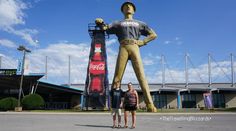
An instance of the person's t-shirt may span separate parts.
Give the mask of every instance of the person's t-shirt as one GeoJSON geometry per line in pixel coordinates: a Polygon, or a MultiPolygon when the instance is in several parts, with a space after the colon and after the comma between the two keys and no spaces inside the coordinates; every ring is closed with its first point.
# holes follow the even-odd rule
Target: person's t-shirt
{"type": "Polygon", "coordinates": [[[127,106],[135,106],[137,104],[136,91],[137,90],[133,90],[131,91],[127,91],[124,96],[124,105],[127,106]]]}
{"type": "Polygon", "coordinates": [[[123,92],[121,89],[113,89],[111,92],[111,96],[112,108],[116,108],[116,109],[120,108],[121,101],[121,97],[122,98],[124,93],[123,92]]]}
{"type": "Polygon", "coordinates": [[[121,41],[125,39],[133,39],[137,40],[139,39],[141,35],[146,36],[148,36],[152,30],[152,29],[148,27],[146,23],[136,20],[123,20],[121,21],[116,21],[109,25],[107,30],[105,31],[109,34],[116,34],[116,37],[117,35],[119,41],[121,41]]]}

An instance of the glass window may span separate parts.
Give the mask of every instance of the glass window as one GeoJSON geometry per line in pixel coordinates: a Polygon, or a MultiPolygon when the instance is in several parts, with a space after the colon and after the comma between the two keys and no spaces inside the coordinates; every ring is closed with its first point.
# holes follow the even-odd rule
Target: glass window
{"type": "Polygon", "coordinates": [[[167,96],[164,94],[156,94],[152,95],[152,96],[154,103],[154,105],[158,108],[167,108],[167,96]]]}
{"type": "Polygon", "coordinates": [[[213,98],[213,104],[214,108],[225,108],[225,99],[224,94],[212,94],[213,98]]]}
{"type": "Polygon", "coordinates": [[[185,108],[196,108],[196,95],[194,94],[182,94],[182,107],[185,108]]]}

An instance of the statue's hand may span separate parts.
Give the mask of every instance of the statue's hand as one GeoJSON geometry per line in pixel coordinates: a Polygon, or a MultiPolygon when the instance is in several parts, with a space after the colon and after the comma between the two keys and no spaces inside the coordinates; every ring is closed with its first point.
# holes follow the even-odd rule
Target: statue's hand
{"type": "Polygon", "coordinates": [[[104,22],[102,18],[96,18],[95,22],[97,25],[101,25],[105,23],[104,22]]]}
{"type": "Polygon", "coordinates": [[[105,30],[104,31],[108,29],[108,25],[105,24],[102,18],[96,18],[96,21],[95,19],[96,26],[98,26],[101,30],[105,30]]]}
{"type": "Polygon", "coordinates": [[[144,41],[142,40],[137,40],[136,44],[140,47],[145,45],[144,41]]]}

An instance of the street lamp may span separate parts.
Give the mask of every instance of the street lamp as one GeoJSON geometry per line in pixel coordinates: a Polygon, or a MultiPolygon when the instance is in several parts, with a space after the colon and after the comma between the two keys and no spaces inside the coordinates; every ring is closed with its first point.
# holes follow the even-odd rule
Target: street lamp
{"type": "Polygon", "coordinates": [[[23,57],[21,71],[21,76],[20,87],[18,97],[18,103],[16,109],[15,107],[15,111],[22,111],[22,108],[20,103],[21,97],[22,88],[23,82],[24,69],[25,57],[26,51],[28,53],[32,52],[28,49],[27,49],[22,45],[21,45],[16,49],[19,51],[23,51],[23,57]]]}
{"type": "Polygon", "coordinates": [[[2,67],[2,55],[0,55],[0,70],[2,67]]]}

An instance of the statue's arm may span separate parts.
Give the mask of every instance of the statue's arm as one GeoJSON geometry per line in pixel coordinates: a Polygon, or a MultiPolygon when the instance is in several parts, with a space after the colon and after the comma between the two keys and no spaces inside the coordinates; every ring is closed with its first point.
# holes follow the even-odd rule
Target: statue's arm
{"type": "Polygon", "coordinates": [[[148,33],[150,34],[142,40],[138,40],[138,44],[139,46],[143,46],[147,44],[149,42],[157,38],[157,34],[152,30],[151,29],[148,33]]]}
{"type": "Polygon", "coordinates": [[[157,34],[152,30],[151,31],[150,29],[149,34],[146,38],[144,38],[143,42],[145,46],[148,42],[149,42],[157,38],[157,34]]]}

